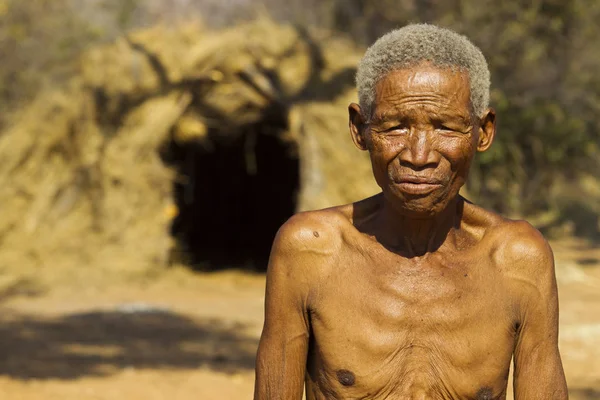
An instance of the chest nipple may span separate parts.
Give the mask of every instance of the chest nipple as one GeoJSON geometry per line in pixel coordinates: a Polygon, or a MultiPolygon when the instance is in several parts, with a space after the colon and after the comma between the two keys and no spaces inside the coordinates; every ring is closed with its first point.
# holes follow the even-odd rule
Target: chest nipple
{"type": "Polygon", "coordinates": [[[353,373],[351,371],[343,369],[339,369],[341,370],[337,370],[336,375],[339,382],[344,386],[351,386],[355,384],[355,377],[353,373]]]}
{"type": "Polygon", "coordinates": [[[475,399],[478,400],[493,400],[494,398],[493,392],[491,388],[487,387],[484,387],[479,390],[476,395],[475,399]]]}

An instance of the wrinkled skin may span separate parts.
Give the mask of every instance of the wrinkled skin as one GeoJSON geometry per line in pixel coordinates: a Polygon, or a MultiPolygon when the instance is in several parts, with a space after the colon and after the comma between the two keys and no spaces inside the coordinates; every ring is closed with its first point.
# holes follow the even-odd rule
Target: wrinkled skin
{"type": "Polygon", "coordinates": [[[492,109],[474,117],[471,106],[467,74],[422,64],[417,67],[393,71],[378,83],[373,114],[366,119],[357,104],[349,105],[351,137],[360,149],[369,151],[374,175],[383,193],[356,203],[295,215],[280,229],[274,242],[267,275],[265,323],[257,357],[255,399],[302,399],[303,386],[309,399],[505,399],[510,362],[514,356],[515,400],[567,399],[565,379],[558,350],[558,302],[552,252],[542,235],[525,222],[505,219],[468,202],[459,196],[475,152],[489,149],[495,133],[495,115],[492,109]]]}

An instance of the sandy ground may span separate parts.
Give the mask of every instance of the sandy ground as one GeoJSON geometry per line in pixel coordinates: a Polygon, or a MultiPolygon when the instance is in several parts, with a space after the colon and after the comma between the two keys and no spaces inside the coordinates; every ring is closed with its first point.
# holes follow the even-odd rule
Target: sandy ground
{"type": "MultiPolygon", "coordinates": [[[[202,400],[248,399],[252,397],[254,356],[262,324],[264,276],[233,271],[208,274],[194,274],[182,268],[176,268],[139,279],[100,280],[84,271],[73,274],[77,279],[54,280],[52,285],[37,284],[34,280],[2,271],[5,290],[0,290],[0,338],[0,399],[21,400],[139,399],[202,400]]],[[[600,249],[573,240],[554,243],[561,304],[561,350],[572,399],[600,399],[600,249]]]]}

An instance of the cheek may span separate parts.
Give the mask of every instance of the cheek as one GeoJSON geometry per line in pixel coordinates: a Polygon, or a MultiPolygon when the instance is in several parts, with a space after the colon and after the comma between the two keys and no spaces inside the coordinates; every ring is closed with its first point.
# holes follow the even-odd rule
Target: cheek
{"type": "Polygon", "coordinates": [[[369,152],[373,171],[376,182],[380,185],[385,185],[388,178],[388,169],[390,164],[396,157],[399,151],[399,145],[392,143],[384,138],[379,137],[375,137],[367,142],[367,148],[369,152]]]}
{"type": "Polygon", "coordinates": [[[368,143],[368,149],[371,155],[372,161],[381,164],[387,164],[397,156],[400,147],[398,143],[395,143],[383,137],[379,137],[375,136],[368,143]]]}
{"type": "Polygon", "coordinates": [[[469,138],[456,138],[451,141],[446,141],[444,146],[440,148],[440,151],[449,162],[451,170],[462,176],[467,172],[474,156],[475,148],[472,142],[469,138]]]}

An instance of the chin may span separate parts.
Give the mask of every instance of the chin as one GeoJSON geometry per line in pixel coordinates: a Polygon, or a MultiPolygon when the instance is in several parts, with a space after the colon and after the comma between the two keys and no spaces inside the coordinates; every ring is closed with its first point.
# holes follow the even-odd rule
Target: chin
{"type": "Polygon", "coordinates": [[[428,218],[437,215],[446,209],[458,192],[453,197],[452,193],[431,193],[421,196],[407,194],[393,189],[386,193],[384,190],[384,196],[401,214],[415,218],[428,218]]]}

